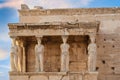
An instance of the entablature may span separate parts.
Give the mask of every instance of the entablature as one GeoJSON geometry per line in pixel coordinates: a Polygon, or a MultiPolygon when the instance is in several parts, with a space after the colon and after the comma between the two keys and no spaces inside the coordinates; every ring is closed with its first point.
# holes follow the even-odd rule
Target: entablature
{"type": "Polygon", "coordinates": [[[65,34],[65,30],[67,30],[70,36],[71,35],[83,35],[96,34],[98,31],[100,22],[96,21],[92,22],[53,22],[37,23],[12,23],[8,24],[10,32],[9,33],[10,36],[34,36],[39,34],[42,35],[46,36],[47,34],[47,36],[58,35],[63,35],[65,34]]]}

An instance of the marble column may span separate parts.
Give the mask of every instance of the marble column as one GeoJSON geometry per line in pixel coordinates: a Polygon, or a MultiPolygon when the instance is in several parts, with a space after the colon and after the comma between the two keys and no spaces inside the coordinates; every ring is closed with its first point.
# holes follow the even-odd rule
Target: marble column
{"type": "Polygon", "coordinates": [[[41,44],[42,38],[42,36],[38,36],[36,37],[37,39],[37,45],[35,47],[35,55],[36,61],[35,66],[36,72],[43,72],[44,70],[44,64],[43,66],[44,60],[44,56],[43,58],[44,54],[44,45],[41,44]]]}
{"type": "Polygon", "coordinates": [[[15,36],[11,36],[12,42],[10,54],[10,59],[11,67],[11,71],[13,71],[17,72],[18,70],[18,48],[16,44],[16,41],[17,37],[15,36]]]}
{"type": "Polygon", "coordinates": [[[96,61],[97,53],[96,49],[95,36],[93,35],[91,35],[89,36],[90,40],[90,44],[88,46],[88,71],[91,72],[95,72],[96,70],[96,61]]]}
{"type": "Polygon", "coordinates": [[[61,50],[61,72],[65,72],[69,71],[69,49],[70,47],[68,43],[67,42],[68,36],[67,35],[63,35],[62,38],[63,42],[60,46],[61,50]]]}

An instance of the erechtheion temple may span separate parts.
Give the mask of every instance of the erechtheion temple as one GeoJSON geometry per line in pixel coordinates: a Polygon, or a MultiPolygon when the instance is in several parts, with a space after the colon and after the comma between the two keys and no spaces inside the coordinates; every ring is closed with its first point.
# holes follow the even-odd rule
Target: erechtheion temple
{"type": "Polygon", "coordinates": [[[9,35],[12,41],[10,56],[11,58],[11,71],[9,72],[10,78],[10,80],[120,80],[120,25],[120,8],[92,8],[62,9],[45,9],[39,6],[35,6],[32,10],[27,5],[23,4],[22,3],[20,11],[18,9],[19,15],[19,23],[9,23],[8,25],[10,30],[9,35]]]}

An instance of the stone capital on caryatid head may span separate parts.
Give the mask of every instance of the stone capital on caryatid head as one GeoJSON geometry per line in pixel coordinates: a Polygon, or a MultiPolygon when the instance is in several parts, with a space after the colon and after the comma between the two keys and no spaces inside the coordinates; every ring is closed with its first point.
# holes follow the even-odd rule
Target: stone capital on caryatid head
{"type": "Polygon", "coordinates": [[[96,36],[92,34],[93,35],[89,35],[89,36],[91,43],[95,43],[96,37],[96,36]]]}
{"type": "Polygon", "coordinates": [[[15,46],[16,44],[17,36],[10,36],[10,37],[12,41],[12,46],[15,46]]]}
{"type": "Polygon", "coordinates": [[[63,35],[61,36],[64,44],[65,42],[66,44],[68,37],[68,35],[63,35]]]}
{"type": "Polygon", "coordinates": [[[26,43],[25,39],[20,39],[21,43],[20,44],[23,48],[26,44],[26,43]]]}

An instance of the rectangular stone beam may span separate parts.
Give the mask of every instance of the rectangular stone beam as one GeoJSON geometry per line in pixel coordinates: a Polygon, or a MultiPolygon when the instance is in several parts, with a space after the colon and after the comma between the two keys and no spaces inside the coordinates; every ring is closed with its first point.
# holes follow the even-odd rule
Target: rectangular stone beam
{"type": "Polygon", "coordinates": [[[9,35],[12,36],[34,36],[39,34],[41,35],[48,36],[63,35],[65,34],[65,30],[67,30],[69,33],[69,35],[85,35],[92,34],[96,34],[97,30],[98,32],[99,26],[99,22],[70,22],[72,23],[67,22],[65,23],[41,23],[31,24],[33,23],[29,24],[24,24],[20,23],[14,24],[8,24],[10,30],[9,35]]]}

